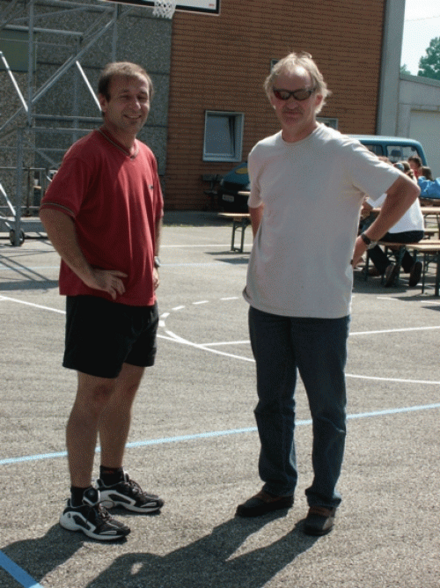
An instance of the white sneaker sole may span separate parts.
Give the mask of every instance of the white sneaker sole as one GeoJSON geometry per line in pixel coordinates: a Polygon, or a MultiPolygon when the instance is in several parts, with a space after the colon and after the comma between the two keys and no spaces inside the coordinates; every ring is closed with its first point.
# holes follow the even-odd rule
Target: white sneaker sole
{"type": "MultiPolygon", "coordinates": [[[[80,524],[75,521],[75,513],[70,512],[61,514],[59,522],[61,527],[72,532],[80,531],[90,538],[101,541],[112,541],[124,538],[128,535],[130,531],[127,533],[121,533],[121,531],[117,529],[111,529],[104,533],[95,533],[96,526],[95,528],[90,522],[84,521],[84,524],[80,524]]],[[[80,515],[76,515],[80,517],[80,515]]]]}
{"type": "Polygon", "coordinates": [[[145,507],[137,507],[134,503],[116,500],[111,498],[110,496],[106,496],[106,492],[101,490],[100,495],[100,504],[108,510],[118,506],[132,512],[143,513],[150,513],[158,511],[161,507],[154,504],[148,505],[143,506],[145,507]]]}

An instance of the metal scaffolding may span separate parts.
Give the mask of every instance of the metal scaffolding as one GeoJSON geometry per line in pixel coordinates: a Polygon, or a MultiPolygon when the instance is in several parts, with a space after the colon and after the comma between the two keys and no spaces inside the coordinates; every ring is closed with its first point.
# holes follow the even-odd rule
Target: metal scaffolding
{"type": "MultiPolygon", "coordinates": [[[[38,206],[38,195],[43,193],[51,175],[51,170],[56,170],[66,148],[38,145],[35,138],[40,133],[55,135],[67,135],[73,142],[101,121],[99,103],[81,63],[85,56],[107,32],[111,32],[111,54],[108,61],[115,61],[118,32],[118,19],[130,12],[133,8],[95,0],[72,2],[65,0],[10,0],[6,3],[0,0],[0,35],[3,30],[21,31],[27,35],[28,45],[28,64],[25,83],[21,80],[22,90],[16,74],[12,71],[5,55],[0,50],[0,63],[5,82],[10,84],[12,93],[18,98],[19,106],[0,127],[0,150],[5,165],[0,165],[0,229],[7,230],[12,244],[18,246],[23,242],[26,230],[32,232],[42,230],[39,220],[30,216],[37,213],[38,206]],[[72,114],[37,112],[37,105],[55,85],[62,83],[63,75],[76,68],[75,82],[72,88],[66,84],[65,90],[73,102],[72,114]],[[67,51],[68,55],[62,64],[37,87],[35,67],[38,34],[38,46],[49,48],[61,55],[67,51]],[[98,107],[96,116],[79,116],[78,98],[79,78],[98,107]],[[7,195],[8,190],[1,178],[12,171],[15,175],[15,194],[13,198],[7,195]],[[82,16],[74,21],[84,24],[84,30],[77,31],[69,30],[70,16],[82,16]],[[35,165],[36,158],[45,165],[35,165]],[[16,165],[8,165],[14,157],[16,165]],[[27,184],[27,196],[23,193],[27,184]]],[[[10,194],[14,190],[9,182],[10,194]]]]}

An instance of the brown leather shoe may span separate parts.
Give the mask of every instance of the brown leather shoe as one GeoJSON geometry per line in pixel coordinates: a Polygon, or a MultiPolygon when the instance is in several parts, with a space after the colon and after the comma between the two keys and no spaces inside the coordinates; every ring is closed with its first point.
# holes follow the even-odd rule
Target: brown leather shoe
{"type": "Polygon", "coordinates": [[[262,490],[259,493],[249,499],[244,503],[238,506],[236,512],[236,516],[245,517],[254,517],[261,516],[267,513],[277,510],[290,508],[293,504],[293,495],[285,496],[277,496],[262,490]]]}
{"type": "Polygon", "coordinates": [[[319,536],[325,535],[331,531],[334,525],[334,521],[336,513],[336,508],[329,509],[321,506],[312,506],[309,510],[304,525],[304,533],[308,535],[319,536]]]}

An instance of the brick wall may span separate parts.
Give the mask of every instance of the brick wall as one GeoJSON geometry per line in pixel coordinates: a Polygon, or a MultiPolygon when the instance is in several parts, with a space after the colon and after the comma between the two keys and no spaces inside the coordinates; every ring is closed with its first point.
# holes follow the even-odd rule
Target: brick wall
{"type": "Polygon", "coordinates": [[[245,116],[243,159],[258,140],[277,131],[279,126],[261,86],[269,72],[271,59],[279,59],[291,51],[306,50],[312,54],[333,93],[320,116],[337,117],[340,131],[347,133],[375,133],[377,97],[379,86],[384,0],[221,0],[221,16],[216,16],[177,12],[173,20],[166,174],[164,178],[166,209],[201,209],[207,204],[200,175],[211,173],[224,174],[237,164],[232,163],[206,162],[202,160],[205,110],[244,112],[245,116]]]}

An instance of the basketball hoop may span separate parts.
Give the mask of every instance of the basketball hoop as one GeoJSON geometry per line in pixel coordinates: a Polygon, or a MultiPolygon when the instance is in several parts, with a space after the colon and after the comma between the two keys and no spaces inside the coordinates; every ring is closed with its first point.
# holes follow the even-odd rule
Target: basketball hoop
{"type": "Polygon", "coordinates": [[[176,8],[177,0],[154,0],[154,4],[153,15],[157,17],[161,17],[171,19],[173,16],[176,8]]]}

